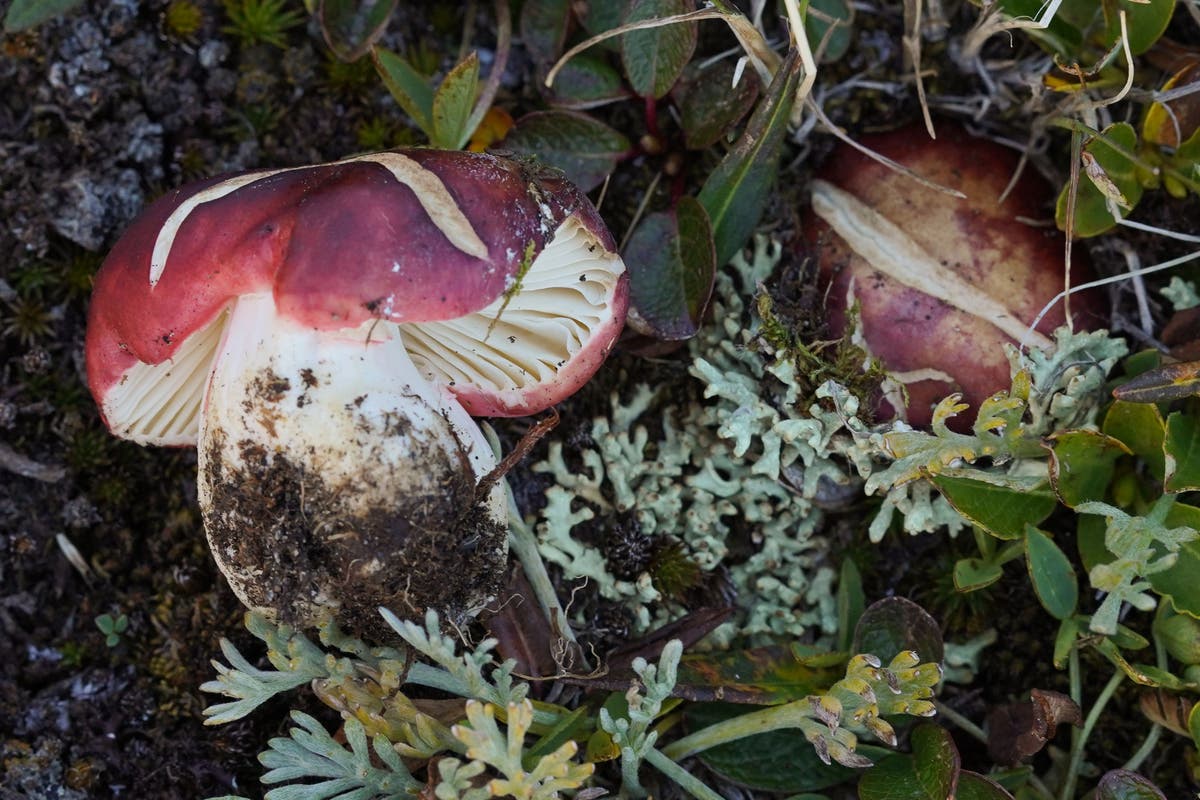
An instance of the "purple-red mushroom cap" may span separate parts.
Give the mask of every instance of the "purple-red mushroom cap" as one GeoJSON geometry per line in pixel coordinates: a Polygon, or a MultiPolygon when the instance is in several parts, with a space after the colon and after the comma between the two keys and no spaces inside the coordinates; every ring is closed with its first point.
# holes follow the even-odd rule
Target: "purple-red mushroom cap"
{"type": "MultiPolygon", "coordinates": [[[[858,305],[858,342],[906,388],[907,404],[893,394],[880,410],[897,413],[914,426],[929,426],[935,403],[957,392],[972,409],[953,423],[965,428],[984,399],[1010,387],[1010,365],[1002,345],[1023,341],[1035,347],[1051,347],[1051,332],[1065,321],[1061,303],[1052,309],[1033,331],[1027,327],[1063,286],[1063,237],[1052,227],[1038,227],[1029,222],[1045,217],[1054,192],[1028,168],[1010,188],[1020,157],[1002,145],[970,136],[961,126],[944,120],[937,122],[938,138],[931,140],[921,124],[862,137],[859,143],[941,186],[960,192],[958,197],[921,183],[847,145],[839,146],[812,182],[812,212],[805,226],[809,252],[815,255],[825,284],[830,326],[834,335],[844,334],[852,305],[858,305]]],[[[1077,327],[1094,327],[1099,318],[1095,295],[1084,294],[1071,297],[1072,318],[1077,327]]],[[[1085,255],[1075,248],[1072,285],[1088,278],[1085,255]]]]}
{"type": "Polygon", "coordinates": [[[145,211],[115,246],[96,278],[87,336],[88,381],[108,426],[118,435],[146,444],[195,445],[200,407],[226,314],[240,296],[271,293],[279,316],[316,331],[353,330],[365,325],[395,325],[425,377],[448,387],[472,415],[513,416],[535,413],[571,395],[596,371],[620,333],[628,301],[628,279],[609,233],[590,202],[568,182],[513,161],[483,154],[419,150],[368,155],[326,165],[252,173],[194,183],[167,194],[145,211]]]}
{"type": "Polygon", "coordinates": [[[496,467],[496,457],[471,415],[533,414],[569,396],[593,375],[619,335],[628,303],[628,278],[609,234],[589,201],[565,180],[516,162],[482,154],[412,150],[363,156],[327,165],[247,174],[185,186],[151,205],[116,246],[96,277],[87,341],[89,383],[112,432],[144,444],[198,445],[199,503],[213,556],[242,602],[291,624],[310,624],[330,610],[351,630],[377,630],[379,605],[410,611],[433,607],[460,619],[495,595],[506,559],[506,502],[500,484],[480,480],[496,467]]]}

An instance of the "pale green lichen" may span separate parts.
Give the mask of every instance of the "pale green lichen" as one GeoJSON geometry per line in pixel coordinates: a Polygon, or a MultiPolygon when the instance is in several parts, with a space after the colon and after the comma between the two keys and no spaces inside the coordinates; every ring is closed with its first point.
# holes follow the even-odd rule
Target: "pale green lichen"
{"type": "Polygon", "coordinates": [[[1175,311],[1180,311],[1200,306],[1200,295],[1197,291],[1195,283],[1176,276],[1171,278],[1169,284],[1161,290],[1161,294],[1171,302],[1175,311]]]}
{"type": "Polygon", "coordinates": [[[895,521],[906,533],[956,532],[968,524],[923,476],[923,471],[969,470],[975,478],[1011,484],[1035,482],[1046,475],[1045,451],[1037,443],[1052,431],[1091,426],[1105,396],[1103,385],[1110,368],[1127,352],[1124,342],[1103,332],[1056,331],[1053,351],[1008,349],[1014,388],[984,402],[971,435],[949,431],[944,420],[966,408],[950,397],[941,406],[933,432],[916,431],[900,421],[870,426],[859,417],[859,398],[831,380],[816,388],[816,402],[802,402],[796,370],[801,354],[791,351],[787,336],[760,336],[763,324],[751,302],[778,262],[779,246],[759,238],[749,258],[735,258],[729,271],[716,277],[712,319],[690,343],[691,373],[703,396],[664,407],[651,387],[639,386],[624,404],[614,397],[611,416],[592,420],[592,445],[573,454],[570,465],[561,444],[552,445],[548,458],[533,468],[555,477],[537,528],[543,558],[560,566],[568,580],[589,579],[604,597],[622,602],[635,615],[638,632],[668,620],[672,613],[647,571],[630,580],[615,579],[603,550],[571,535],[583,523],[608,531],[622,514],[633,514],[643,536],[674,536],[701,570],[726,569],[736,590],[738,608],[734,619],[716,631],[716,645],[737,636],[797,636],[835,631],[832,579],[821,531],[823,503],[856,491],[882,498],[868,534],[878,542],[895,521]],[[651,412],[660,416],[661,437],[652,441],[644,421],[651,412]],[[735,534],[749,537],[749,554],[740,539],[737,558],[730,555],[735,534]]]}
{"type": "Polygon", "coordinates": [[[834,572],[825,564],[824,543],[813,535],[821,518],[804,487],[815,493],[822,474],[844,482],[842,471],[819,457],[824,423],[784,416],[772,403],[788,404],[788,397],[762,396],[762,382],[774,371],[781,391],[787,392],[789,362],[768,363],[753,346],[754,322],[744,300],[772,270],[779,251],[760,242],[753,259],[736,263],[740,286],[729,275],[719,275],[714,296],[714,317],[722,324],[708,327],[691,342],[692,370],[709,402],[696,401],[663,407],[652,388],[640,386],[624,404],[614,397],[610,417],[592,420],[592,445],[572,454],[580,466],[569,465],[561,442],[552,444],[547,459],[533,467],[554,477],[537,529],[543,558],[562,567],[567,580],[590,579],[604,598],[622,601],[634,616],[638,632],[669,620],[672,611],[646,571],[631,581],[614,578],[603,551],[572,536],[573,529],[594,517],[601,526],[610,527],[620,514],[633,513],[642,536],[673,536],[701,570],[726,569],[741,603],[736,618],[715,633],[718,644],[736,635],[802,636],[810,630],[830,635],[837,626],[832,587],[834,572]],[[747,532],[752,551],[747,557],[729,558],[734,531],[747,532]],[[661,436],[652,441],[645,420],[652,412],[660,418],[661,436]],[[802,451],[807,473],[792,468],[802,451]]]}

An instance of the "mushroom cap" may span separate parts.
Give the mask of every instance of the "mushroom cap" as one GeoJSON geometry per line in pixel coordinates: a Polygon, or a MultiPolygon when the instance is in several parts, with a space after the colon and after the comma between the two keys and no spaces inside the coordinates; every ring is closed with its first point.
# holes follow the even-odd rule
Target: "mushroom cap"
{"type": "MultiPolygon", "coordinates": [[[[816,177],[842,189],[897,226],[940,265],[997,302],[1023,323],[1031,320],[1062,287],[1063,237],[1056,229],[1031,226],[1026,220],[1044,219],[1053,191],[1031,168],[1025,169],[1002,204],[998,201],[1018,167],[1019,155],[997,143],[971,136],[959,125],[940,119],[937,140],[931,140],[921,125],[911,125],[891,132],[860,137],[861,145],[896,161],[925,178],[965,193],[963,200],[921,184],[849,146],[839,146],[816,177]]],[[[810,251],[817,254],[829,296],[828,315],[831,330],[838,334],[846,329],[849,299],[859,302],[860,333],[868,349],[893,373],[930,374],[907,384],[907,420],[918,427],[930,424],[932,405],[952,392],[960,392],[973,410],[958,419],[966,424],[982,400],[1010,386],[1010,365],[1000,345],[1010,340],[979,307],[968,311],[951,305],[930,275],[926,291],[904,285],[869,262],[815,214],[805,228],[810,251]]],[[[1081,327],[1095,326],[1095,297],[1084,294],[1071,296],[1073,321],[1081,327]]],[[[1036,330],[1047,335],[1065,321],[1061,303],[1043,318],[1036,330]]],[[[1087,278],[1087,265],[1076,247],[1072,284],[1087,278]]]]}
{"type": "Polygon", "coordinates": [[[620,330],[627,302],[627,279],[610,234],[586,197],[561,177],[512,160],[484,154],[414,149],[361,156],[330,164],[213,178],[173,190],[148,208],[117,243],[96,277],[87,335],[88,379],[103,416],[114,433],[148,444],[195,444],[196,419],[226,310],[240,295],[271,292],[279,315],[316,330],[355,329],[369,321],[399,325],[406,340],[423,336],[417,325],[467,319],[492,306],[499,320],[486,323],[483,336],[531,326],[556,363],[546,368],[547,353],[528,354],[506,341],[484,347],[493,379],[476,385],[467,362],[442,366],[436,340],[414,354],[414,360],[432,379],[444,381],[472,414],[528,414],[567,397],[595,371],[620,330]],[[577,286],[547,287],[537,298],[523,298],[548,246],[563,230],[583,244],[572,254],[581,261],[563,267],[577,286]],[[578,300],[597,305],[585,324],[572,325],[578,300]],[[538,298],[553,308],[526,308],[538,298]]]}

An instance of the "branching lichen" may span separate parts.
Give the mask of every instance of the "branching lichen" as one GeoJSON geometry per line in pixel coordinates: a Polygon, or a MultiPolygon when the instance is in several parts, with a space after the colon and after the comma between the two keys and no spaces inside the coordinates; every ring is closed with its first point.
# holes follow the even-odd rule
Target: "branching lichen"
{"type": "Polygon", "coordinates": [[[1109,370],[1127,350],[1123,341],[1103,333],[1056,332],[1052,352],[1008,350],[1014,378],[1011,390],[986,400],[969,435],[950,431],[945,420],[965,409],[953,396],[939,405],[931,432],[916,431],[901,422],[869,426],[858,395],[831,379],[808,395],[814,351],[801,346],[766,302],[749,303],[778,262],[779,247],[760,237],[748,258],[735,258],[728,273],[718,274],[713,295],[713,322],[690,342],[691,368],[702,397],[664,407],[651,387],[639,386],[625,404],[614,398],[611,415],[592,420],[593,446],[580,449],[569,463],[562,444],[552,445],[548,457],[533,468],[555,477],[537,527],[543,558],[561,566],[568,580],[589,579],[604,597],[623,602],[635,617],[638,631],[666,621],[672,613],[648,569],[633,577],[617,578],[602,544],[571,534],[580,526],[612,531],[622,514],[633,514],[642,536],[674,538],[701,570],[727,570],[740,604],[734,619],[715,633],[717,645],[740,636],[797,636],[834,630],[831,581],[820,538],[821,506],[858,488],[882,500],[868,531],[878,542],[895,520],[909,534],[961,529],[966,523],[923,475],[965,469],[980,480],[1036,482],[1048,473],[1041,438],[1054,431],[1091,425],[1104,397],[1103,384],[1109,370]],[[658,413],[662,435],[652,441],[645,417],[658,413]]]}

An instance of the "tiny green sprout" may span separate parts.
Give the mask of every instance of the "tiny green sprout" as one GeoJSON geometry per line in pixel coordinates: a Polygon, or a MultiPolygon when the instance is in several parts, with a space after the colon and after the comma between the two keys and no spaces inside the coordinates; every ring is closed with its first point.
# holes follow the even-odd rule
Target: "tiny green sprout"
{"type": "Polygon", "coordinates": [[[116,647],[121,642],[121,636],[128,628],[129,619],[124,613],[114,618],[112,615],[106,613],[95,618],[95,623],[98,629],[106,636],[105,643],[110,648],[116,647]]]}
{"type": "Polygon", "coordinates": [[[285,36],[288,29],[304,24],[305,16],[301,9],[289,8],[290,0],[225,0],[224,7],[230,23],[222,28],[222,31],[237,37],[244,46],[252,46],[258,44],[266,44],[281,48],[286,46],[285,36]]]}

